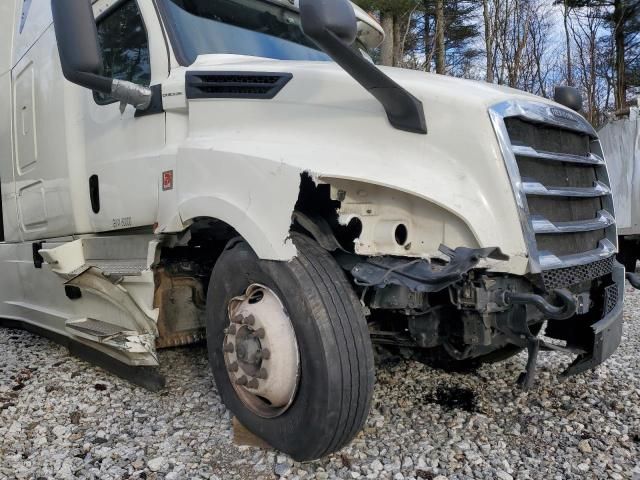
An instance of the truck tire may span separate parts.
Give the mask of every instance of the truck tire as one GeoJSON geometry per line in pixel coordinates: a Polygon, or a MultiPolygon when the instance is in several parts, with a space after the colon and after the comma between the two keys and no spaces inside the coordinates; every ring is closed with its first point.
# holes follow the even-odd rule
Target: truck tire
{"type": "Polygon", "coordinates": [[[345,446],[363,427],[370,409],[374,382],[374,362],[372,346],[362,308],[346,276],[331,256],[308,237],[292,234],[299,255],[289,262],[261,261],[246,242],[238,239],[229,243],[214,267],[207,297],[207,336],[209,360],[222,401],[245,427],[273,447],[300,461],[318,459],[345,446]]]}
{"type": "Polygon", "coordinates": [[[637,249],[638,245],[636,241],[630,240],[623,237],[619,237],[619,251],[617,257],[618,262],[625,266],[625,270],[629,273],[635,273],[637,265],[638,258],[637,249]]]}
{"type": "Polygon", "coordinates": [[[635,273],[638,259],[636,255],[631,252],[622,250],[618,253],[617,258],[618,262],[624,265],[626,272],[631,273],[635,273]]]}

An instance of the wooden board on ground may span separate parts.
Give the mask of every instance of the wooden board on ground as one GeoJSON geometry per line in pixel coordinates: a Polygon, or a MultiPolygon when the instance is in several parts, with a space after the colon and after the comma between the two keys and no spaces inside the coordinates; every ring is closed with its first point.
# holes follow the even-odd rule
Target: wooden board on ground
{"type": "Polygon", "coordinates": [[[239,446],[247,446],[260,448],[265,449],[273,449],[270,445],[263,440],[252,433],[241,424],[236,417],[233,417],[232,422],[233,431],[234,437],[234,443],[239,446]]]}

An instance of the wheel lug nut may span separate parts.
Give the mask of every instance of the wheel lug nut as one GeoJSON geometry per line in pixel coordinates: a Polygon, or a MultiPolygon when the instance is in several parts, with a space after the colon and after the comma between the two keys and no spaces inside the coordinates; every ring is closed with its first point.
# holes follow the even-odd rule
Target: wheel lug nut
{"type": "Polygon", "coordinates": [[[255,335],[260,339],[264,339],[265,337],[265,332],[264,328],[260,328],[255,331],[255,335]]]}
{"type": "Polygon", "coordinates": [[[233,353],[235,350],[234,345],[231,343],[227,343],[224,347],[224,352],[227,353],[233,353]]]}
{"type": "Polygon", "coordinates": [[[255,317],[252,315],[248,315],[250,316],[245,317],[243,321],[244,324],[250,326],[256,325],[255,324],[255,317]]]}
{"type": "Polygon", "coordinates": [[[236,315],[231,319],[232,323],[238,324],[242,323],[243,319],[242,316],[238,315],[236,315]]]}
{"type": "Polygon", "coordinates": [[[232,325],[227,329],[227,333],[231,335],[235,335],[237,332],[237,330],[236,325],[232,325]]]}
{"type": "Polygon", "coordinates": [[[266,380],[268,377],[268,373],[266,369],[265,368],[261,368],[258,373],[257,376],[257,378],[264,380],[266,380]]]}
{"type": "Polygon", "coordinates": [[[271,357],[271,353],[269,349],[268,348],[264,348],[261,352],[262,356],[262,359],[267,360],[269,360],[271,357]]]}
{"type": "Polygon", "coordinates": [[[234,362],[228,366],[228,370],[233,373],[237,372],[239,370],[239,366],[237,362],[234,362]]]}
{"type": "Polygon", "coordinates": [[[245,386],[248,384],[248,380],[246,376],[243,375],[243,376],[239,378],[236,380],[236,384],[240,386],[245,386]]]}
{"type": "Polygon", "coordinates": [[[259,387],[259,382],[258,380],[254,378],[255,379],[250,380],[247,385],[249,387],[247,388],[256,389],[259,387]]]}

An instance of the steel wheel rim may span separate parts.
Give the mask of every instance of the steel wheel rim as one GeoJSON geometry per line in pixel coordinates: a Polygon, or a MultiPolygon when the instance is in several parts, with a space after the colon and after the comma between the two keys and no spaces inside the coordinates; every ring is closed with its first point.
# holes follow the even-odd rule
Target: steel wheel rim
{"type": "Polygon", "coordinates": [[[225,331],[223,346],[225,367],[234,390],[245,406],[255,414],[264,418],[273,418],[282,415],[292,404],[297,391],[300,372],[300,356],[295,332],[289,316],[282,302],[276,293],[265,285],[253,284],[248,287],[243,295],[233,298],[228,305],[228,316],[229,324],[225,331]]]}

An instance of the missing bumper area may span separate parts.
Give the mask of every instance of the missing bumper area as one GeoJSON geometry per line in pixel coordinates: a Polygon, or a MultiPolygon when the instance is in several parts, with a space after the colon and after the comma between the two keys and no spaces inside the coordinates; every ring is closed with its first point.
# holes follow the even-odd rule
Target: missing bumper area
{"type": "Polygon", "coordinates": [[[616,263],[609,275],[550,291],[544,290],[535,279],[491,273],[477,266],[482,258],[500,258],[499,249],[476,250],[461,248],[453,250],[441,246],[441,251],[452,259],[447,263],[392,257],[376,257],[343,264],[351,273],[364,303],[368,309],[373,341],[378,344],[411,350],[436,352],[454,362],[478,362],[502,360],[523,350],[528,352],[527,367],[518,380],[520,387],[527,389],[533,387],[539,352],[565,353],[575,359],[561,376],[565,378],[596,367],[613,354],[620,342],[622,331],[622,313],[624,269],[616,263]]]}

